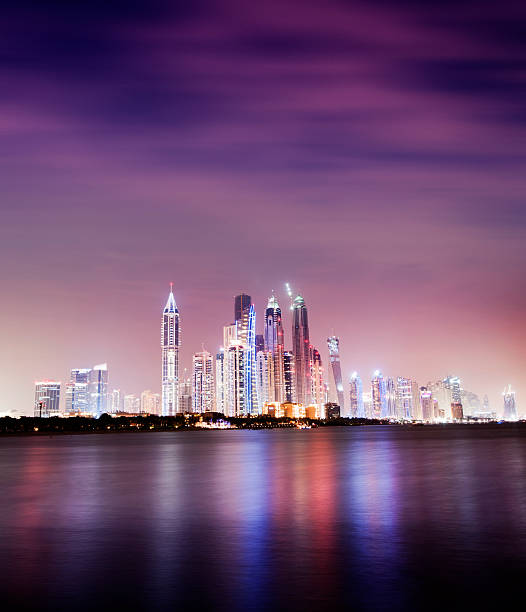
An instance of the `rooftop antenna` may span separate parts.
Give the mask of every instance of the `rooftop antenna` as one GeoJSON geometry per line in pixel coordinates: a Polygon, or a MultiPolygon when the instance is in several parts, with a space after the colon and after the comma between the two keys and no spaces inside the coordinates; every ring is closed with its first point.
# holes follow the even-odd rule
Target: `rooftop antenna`
{"type": "Polygon", "coordinates": [[[285,286],[287,294],[290,300],[290,310],[293,310],[293,303],[292,290],[289,283],[285,283],[285,286]]]}

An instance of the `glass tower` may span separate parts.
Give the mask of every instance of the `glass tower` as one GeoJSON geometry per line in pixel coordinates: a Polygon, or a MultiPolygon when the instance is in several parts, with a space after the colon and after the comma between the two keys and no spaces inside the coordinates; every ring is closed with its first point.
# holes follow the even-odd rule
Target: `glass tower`
{"type": "Polygon", "coordinates": [[[173,293],[173,284],[170,284],[170,293],[162,315],[161,334],[162,372],[162,387],[161,408],[163,416],[173,416],[179,412],[179,352],[181,344],[181,338],[180,317],[173,293]]]}

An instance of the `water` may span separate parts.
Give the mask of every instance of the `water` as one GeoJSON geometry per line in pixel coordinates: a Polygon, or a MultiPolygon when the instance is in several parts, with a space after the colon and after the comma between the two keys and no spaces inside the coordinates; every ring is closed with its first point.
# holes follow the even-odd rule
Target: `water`
{"type": "Polygon", "coordinates": [[[507,609],[516,596],[522,600],[522,582],[526,568],[526,428],[496,426],[478,427],[363,427],[310,430],[218,431],[0,438],[0,593],[5,610],[151,609],[156,610],[374,610],[473,609],[507,609]]]}

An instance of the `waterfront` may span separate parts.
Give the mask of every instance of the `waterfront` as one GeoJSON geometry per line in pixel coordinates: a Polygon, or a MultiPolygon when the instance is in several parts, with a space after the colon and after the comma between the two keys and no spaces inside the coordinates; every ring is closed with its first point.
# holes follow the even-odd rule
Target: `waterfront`
{"type": "Polygon", "coordinates": [[[130,609],[313,610],[349,608],[403,610],[441,606],[450,610],[484,600],[477,608],[508,607],[521,592],[521,579],[526,567],[526,433],[513,424],[488,426],[376,427],[319,428],[315,430],[211,431],[142,434],[4,438],[0,439],[1,593],[9,609],[45,609],[54,610],[123,607],[130,609]]]}

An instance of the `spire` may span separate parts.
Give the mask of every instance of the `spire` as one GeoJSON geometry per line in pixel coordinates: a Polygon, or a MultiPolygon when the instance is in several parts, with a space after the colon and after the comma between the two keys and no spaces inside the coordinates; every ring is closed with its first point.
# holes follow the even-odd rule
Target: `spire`
{"type": "Polygon", "coordinates": [[[305,302],[304,298],[300,295],[299,295],[294,299],[293,306],[296,307],[304,306],[305,302]]]}
{"type": "Polygon", "coordinates": [[[272,294],[268,301],[267,305],[267,309],[279,309],[279,304],[274,294],[272,294]]]}
{"type": "Polygon", "coordinates": [[[173,313],[178,312],[175,300],[173,293],[173,282],[170,282],[170,293],[164,309],[164,313],[173,313]]]}

